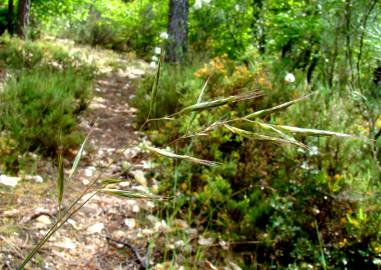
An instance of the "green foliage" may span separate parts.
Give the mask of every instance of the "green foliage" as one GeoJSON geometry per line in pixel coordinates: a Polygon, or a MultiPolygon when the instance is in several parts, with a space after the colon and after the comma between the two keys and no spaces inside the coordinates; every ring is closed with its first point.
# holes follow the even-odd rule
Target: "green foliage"
{"type": "MultiPolygon", "coordinates": [[[[235,252],[250,250],[254,257],[246,258],[246,263],[261,269],[332,269],[376,269],[380,256],[380,204],[377,200],[381,165],[380,139],[375,135],[381,130],[380,83],[376,84],[372,75],[380,63],[380,6],[377,0],[341,1],[328,0],[254,1],[213,0],[209,1],[190,1],[189,34],[189,63],[184,67],[163,64],[155,94],[151,93],[155,78],[149,73],[140,83],[133,104],[139,109],[137,122],[145,127],[155,145],[170,146],[176,150],[176,161],[159,159],[161,190],[176,199],[161,204],[162,215],[186,217],[189,223],[230,241],[235,252]],[[247,121],[236,126],[222,126],[201,137],[189,137],[173,142],[181,135],[192,135],[219,121],[240,117],[307,95],[313,91],[319,94],[297,103],[282,113],[254,115],[257,122],[247,121]],[[349,133],[369,138],[369,142],[326,138],[306,138],[301,134],[292,134],[284,125],[349,133]],[[242,94],[259,89],[267,95],[263,99],[238,103],[228,102],[223,106],[195,113],[195,107],[207,105],[202,103],[242,94]],[[295,139],[310,147],[278,146],[265,142],[252,141],[266,128],[266,136],[276,135],[288,143],[295,139]],[[214,160],[224,165],[208,168],[190,165],[180,160],[190,160],[190,156],[199,157],[197,161],[214,160]],[[206,81],[206,93],[189,114],[176,119],[172,114],[195,104],[206,81]],[[148,114],[150,118],[172,116],[172,120],[146,122],[148,114]],[[290,71],[296,76],[295,83],[284,78],[290,71]],[[205,59],[203,64],[193,60],[198,55],[205,59]]],[[[0,139],[0,155],[5,153],[4,164],[15,167],[18,150],[37,149],[54,152],[60,144],[76,145],[75,116],[85,107],[89,97],[91,67],[83,64],[80,59],[44,44],[3,39],[0,51],[1,65],[13,71],[0,102],[6,101],[0,110],[0,127],[6,130],[0,139]]],[[[82,43],[122,50],[133,50],[149,60],[154,47],[166,44],[158,37],[167,27],[168,5],[156,0],[128,1],[75,0],[55,1],[38,1],[32,4],[32,28],[37,35],[42,31],[61,37],[68,37],[82,43]]],[[[170,149],[158,152],[171,156],[170,149]]]]}
{"type": "MultiPolygon", "coordinates": [[[[255,261],[259,267],[268,268],[271,261],[280,269],[292,269],[312,267],[323,268],[325,264],[332,268],[355,267],[374,267],[372,261],[378,258],[376,248],[380,236],[377,230],[381,224],[378,216],[370,221],[364,219],[372,207],[377,207],[375,203],[365,209],[363,202],[371,202],[378,186],[375,180],[379,178],[377,163],[373,158],[370,144],[360,140],[341,140],[321,137],[311,138],[295,135],[298,140],[310,147],[306,149],[287,146],[280,147],[269,143],[250,140],[231,133],[224,129],[216,129],[206,135],[178,141],[173,146],[177,153],[220,162],[220,166],[209,168],[192,166],[183,162],[160,160],[161,191],[169,194],[176,193],[176,200],[162,203],[163,215],[168,211],[173,215],[185,218],[192,224],[220,234],[231,242],[249,242],[237,246],[237,250],[254,248],[250,242],[255,241],[255,261]]],[[[309,88],[303,88],[301,84],[284,82],[284,74],[269,69],[260,57],[251,56],[248,66],[238,61],[232,61],[224,57],[217,57],[197,70],[190,66],[183,69],[183,77],[169,76],[174,79],[170,85],[166,76],[174,67],[164,66],[157,102],[161,111],[152,117],[162,117],[195,103],[205,78],[210,77],[203,102],[257,88],[262,89],[269,95],[261,100],[246,102],[235,105],[225,105],[208,111],[198,112],[193,120],[191,115],[171,120],[164,120],[158,124],[152,124],[147,132],[154,143],[166,145],[184,133],[189,134],[200,131],[202,126],[207,126],[219,120],[243,115],[284,102],[293,97],[306,95],[309,88]],[[188,86],[180,97],[176,89],[183,84],[188,86]]],[[[269,124],[297,126],[335,131],[367,136],[366,121],[359,115],[355,116],[357,105],[350,95],[333,94],[325,88],[319,87],[319,94],[297,103],[285,112],[262,116],[269,124]]],[[[139,88],[135,106],[147,113],[148,107],[142,93],[148,98],[152,79],[152,75],[143,81],[139,88]]],[[[143,112],[139,119],[145,121],[143,112]]]]}
{"type": "MultiPolygon", "coordinates": [[[[62,48],[43,43],[25,42],[13,39],[5,38],[0,49],[0,57],[2,65],[8,68],[9,77],[6,82],[4,90],[0,93],[0,129],[6,131],[6,137],[14,141],[17,149],[20,153],[37,150],[44,154],[53,154],[61,147],[65,146],[65,150],[76,146],[80,143],[82,136],[76,127],[78,114],[86,108],[91,97],[92,81],[94,69],[90,65],[83,63],[78,56],[72,56],[62,48]]],[[[4,160],[7,165],[10,161],[4,160]]]]}

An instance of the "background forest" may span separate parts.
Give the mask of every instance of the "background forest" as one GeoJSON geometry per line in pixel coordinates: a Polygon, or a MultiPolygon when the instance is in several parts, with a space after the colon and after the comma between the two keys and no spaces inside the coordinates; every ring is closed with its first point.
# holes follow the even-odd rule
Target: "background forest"
{"type": "MultiPolygon", "coordinates": [[[[7,263],[6,237],[22,229],[4,213],[15,207],[16,198],[23,200],[18,187],[4,184],[6,175],[25,179],[34,174],[43,174],[49,188],[48,196],[58,196],[58,211],[52,219],[64,223],[71,218],[71,208],[66,205],[64,189],[76,170],[80,158],[85,159],[84,147],[96,152],[97,145],[88,141],[87,133],[94,130],[81,128],[81,119],[88,114],[97,95],[99,78],[104,76],[106,66],[114,77],[134,61],[143,61],[144,71],[137,79],[128,79],[130,95],[125,102],[136,109],[131,127],[119,131],[125,133],[140,133],[135,146],[122,143],[137,153],[131,159],[143,161],[143,169],[137,175],[131,160],[119,160],[112,179],[95,179],[96,192],[153,201],[151,216],[162,222],[159,226],[180,227],[145,239],[148,249],[145,259],[140,259],[133,247],[130,256],[138,258],[135,268],[149,269],[381,269],[381,261],[381,101],[381,3],[376,0],[168,0],[19,0],[0,2],[0,78],[0,168],[4,176],[0,189],[0,242],[5,246],[0,251],[0,269],[19,269],[24,257],[31,259],[39,250],[37,238],[32,245],[7,263]],[[144,195],[123,190],[118,185],[128,178],[146,188],[144,195]],[[107,52],[101,59],[91,54],[92,50],[107,52]],[[116,61],[116,54],[128,60],[116,61]]],[[[46,254],[35,257],[28,266],[32,269],[64,269],[44,266],[46,254]]],[[[132,269],[120,259],[119,265],[67,269],[132,269]]],[[[138,218],[143,225],[148,214],[141,214],[138,218]]],[[[85,191],[80,197],[93,190],[81,186],[85,191]]],[[[24,185],[25,190],[39,191],[24,185]]],[[[122,84],[116,91],[125,91],[122,84]]]]}

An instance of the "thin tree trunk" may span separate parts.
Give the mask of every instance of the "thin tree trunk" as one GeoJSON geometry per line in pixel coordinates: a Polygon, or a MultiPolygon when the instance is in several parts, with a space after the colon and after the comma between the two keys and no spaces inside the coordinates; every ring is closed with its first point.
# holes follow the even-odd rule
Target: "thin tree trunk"
{"type": "Polygon", "coordinates": [[[169,3],[168,28],[168,35],[169,35],[166,59],[169,62],[182,62],[184,59],[187,52],[188,32],[188,15],[189,9],[188,0],[170,0],[169,3]]]}
{"type": "Polygon", "coordinates": [[[14,8],[14,4],[13,0],[9,0],[8,3],[7,21],[7,25],[8,33],[11,35],[13,35],[14,31],[13,26],[13,22],[14,8]]]}
{"type": "Polygon", "coordinates": [[[350,72],[349,76],[351,80],[351,84],[355,83],[354,82],[353,62],[352,55],[353,55],[352,51],[352,47],[351,34],[352,36],[351,30],[352,10],[352,4],[351,0],[346,0],[345,3],[345,20],[346,40],[346,53],[347,59],[349,66],[349,72],[350,72]]]}
{"type": "Polygon", "coordinates": [[[365,13],[364,17],[362,21],[360,30],[361,32],[360,38],[359,51],[358,53],[356,66],[357,68],[357,81],[361,92],[362,92],[361,75],[361,61],[363,50],[364,43],[364,39],[366,31],[368,19],[373,10],[377,3],[377,0],[373,0],[375,1],[371,1],[371,3],[369,6],[369,7],[365,13]]]}
{"type": "Polygon", "coordinates": [[[19,37],[21,38],[25,38],[26,34],[26,27],[28,26],[29,22],[30,1],[31,0],[20,0],[18,5],[17,24],[16,32],[19,37]]]}
{"type": "Polygon", "coordinates": [[[255,40],[256,43],[260,53],[263,54],[265,53],[265,44],[266,40],[265,39],[264,28],[263,19],[261,19],[263,6],[263,0],[253,0],[251,3],[253,11],[253,19],[251,25],[255,40]]]}

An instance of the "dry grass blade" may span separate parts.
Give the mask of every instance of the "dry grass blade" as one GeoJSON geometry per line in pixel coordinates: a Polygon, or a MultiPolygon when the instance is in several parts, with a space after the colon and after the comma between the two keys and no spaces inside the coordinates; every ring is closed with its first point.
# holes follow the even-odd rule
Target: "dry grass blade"
{"type": "Polygon", "coordinates": [[[332,136],[344,138],[349,138],[364,139],[359,137],[348,134],[335,132],[323,130],[311,129],[295,127],[282,125],[271,125],[276,128],[281,130],[299,134],[307,136],[332,136]]]}
{"type": "Polygon", "coordinates": [[[280,138],[270,136],[256,133],[245,130],[240,129],[226,124],[224,126],[232,132],[246,138],[251,139],[257,140],[272,141],[276,143],[287,144],[292,144],[300,146],[299,144],[292,141],[280,138]]]}
{"type": "Polygon", "coordinates": [[[199,159],[197,158],[185,155],[181,155],[175,154],[165,150],[153,147],[151,147],[147,146],[146,149],[150,151],[166,157],[171,158],[183,160],[190,162],[208,166],[214,166],[219,165],[219,163],[212,161],[199,159]]]}
{"type": "Polygon", "coordinates": [[[287,102],[271,108],[258,111],[250,114],[244,118],[251,119],[267,115],[271,114],[275,112],[283,110],[294,104],[304,100],[308,98],[314,94],[315,93],[308,95],[291,101],[287,102]]]}
{"type": "Polygon", "coordinates": [[[232,96],[211,101],[197,103],[193,105],[189,106],[174,114],[172,115],[176,115],[185,113],[198,111],[205,110],[211,108],[233,103],[238,102],[245,100],[257,98],[263,96],[263,92],[256,90],[238,95],[232,96]]]}
{"type": "Polygon", "coordinates": [[[104,188],[106,189],[100,189],[99,192],[111,195],[128,198],[139,199],[151,199],[158,200],[163,199],[163,197],[155,195],[145,193],[128,191],[124,190],[114,189],[108,189],[104,188]]]}

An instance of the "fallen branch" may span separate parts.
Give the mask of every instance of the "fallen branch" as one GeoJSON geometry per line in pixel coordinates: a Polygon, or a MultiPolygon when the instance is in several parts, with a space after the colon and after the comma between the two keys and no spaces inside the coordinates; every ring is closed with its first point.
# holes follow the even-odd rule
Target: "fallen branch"
{"type": "Polygon", "coordinates": [[[134,255],[136,259],[136,262],[140,265],[140,269],[143,270],[145,270],[149,268],[149,262],[148,257],[149,252],[147,252],[146,256],[143,257],[140,255],[138,250],[130,244],[125,242],[113,239],[110,237],[106,236],[106,240],[110,242],[113,242],[117,244],[122,245],[122,247],[125,247],[131,250],[134,255]]]}

